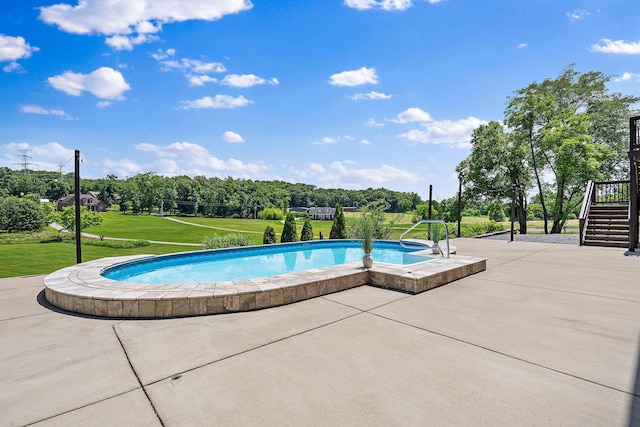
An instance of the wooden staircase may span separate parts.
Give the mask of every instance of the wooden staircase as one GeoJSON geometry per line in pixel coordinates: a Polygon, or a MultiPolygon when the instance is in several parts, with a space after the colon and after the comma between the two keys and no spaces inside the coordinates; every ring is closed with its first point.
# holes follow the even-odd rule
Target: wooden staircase
{"type": "Polygon", "coordinates": [[[629,221],[628,216],[629,208],[629,204],[592,204],[589,209],[587,226],[583,244],[587,246],[594,246],[624,248],[628,248],[629,244],[629,221]]]}

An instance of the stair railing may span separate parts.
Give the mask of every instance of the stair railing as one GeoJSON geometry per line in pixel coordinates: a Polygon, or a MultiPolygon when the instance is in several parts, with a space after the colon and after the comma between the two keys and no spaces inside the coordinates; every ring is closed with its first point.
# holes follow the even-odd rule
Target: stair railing
{"type": "Polygon", "coordinates": [[[584,243],[584,236],[586,231],[588,219],[589,214],[591,206],[595,200],[595,186],[594,182],[590,180],[587,185],[583,199],[583,204],[578,218],[579,220],[579,244],[581,247],[584,243]]]}

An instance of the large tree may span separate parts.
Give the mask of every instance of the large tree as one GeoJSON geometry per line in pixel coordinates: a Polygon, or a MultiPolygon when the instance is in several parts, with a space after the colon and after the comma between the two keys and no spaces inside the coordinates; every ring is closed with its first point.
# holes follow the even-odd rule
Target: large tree
{"type": "Polygon", "coordinates": [[[535,180],[543,212],[545,234],[548,230],[549,210],[553,213],[552,233],[559,233],[566,222],[569,213],[575,206],[576,195],[583,190],[588,180],[606,179],[624,172],[624,127],[630,113],[630,107],[639,98],[609,92],[606,84],[611,78],[599,72],[578,73],[570,65],[556,79],[546,79],[541,83],[535,82],[517,91],[509,98],[505,114],[505,121],[516,144],[522,144],[527,147],[527,164],[535,180]],[[551,200],[544,198],[546,185],[552,187],[554,196],[551,200]]]}
{"type": "Polygon", "coordinates": [[[516,191],[516,215],[519,223],[520,233],[525,234],[527,230],[526,225],[526,192],[531,184],[530,175],[525,163],[527,155],[524,145],[511,135],[505,132],[503,127],[498,121],[492,121],[485,125],[481,125],[473,131],[471,139],[471,154],[457,168],[458,173],[462,175],[467,197],[477,201],[485,201],[495,205],[514,196],[513,192],[516,191]]]}

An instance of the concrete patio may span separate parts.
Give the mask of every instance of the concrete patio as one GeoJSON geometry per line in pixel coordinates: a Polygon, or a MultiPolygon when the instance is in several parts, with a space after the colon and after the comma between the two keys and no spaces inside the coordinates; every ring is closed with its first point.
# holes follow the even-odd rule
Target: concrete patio
{"type": "Polygon", "coordinates": [[[5,372],[0,379],[0,425],[68,426],[73,425],[192,425],[519,425],[640,426],[640,256],[625,256],[623,250],[577,246],[470,239],[454,239],[459,254],[488,258],[487,270],[418,295],[364,286],[280,307],[250,312],[175,319],[147,320],[100,319],[70,314],[47,305],[43,296],[43,276],[0,279],[0,364],[5,372]]]}

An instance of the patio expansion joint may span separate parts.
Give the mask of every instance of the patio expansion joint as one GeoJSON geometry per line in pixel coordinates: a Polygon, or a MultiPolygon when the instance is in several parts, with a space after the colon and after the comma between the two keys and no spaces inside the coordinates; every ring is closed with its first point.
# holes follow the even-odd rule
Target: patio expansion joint
{"type": "Polygon", "coordinates": [[[217,363],[257,350],[279,343],[288,339],[303,335],[316,330],[332,325],[363,314],[366,312],[358,309],[358,312],[340,318],[314,327],[279,338],[273,340],[267,343],[261,344],[220,358],[215,360],[198,365],[180,372],[176,372],[166,377],[154,380],[146,384],[146,386],[150,386],[172,378],[176,376],[195,371],[204,367],[210,366],[217,363]]]}
{"type": "Polygon", "coordinates": [[[478,344],[439,332],[424,328],[379,314],[375,313],[367,313],[383,319],[416,329],[428,333],[432,334],[464,344],[468,345],[496,354],[533,366],[541,368],[545,370],[602,387],[619,392],[623,394],[640,398],[640,394],[630,392],[579,376],[556,369],[548,366],[515,356],[478,344]]]}
{"type": "Polygon", "coordinates": [[[157,410],[146,389],[133,365],[128,354],[125,346],[118,334],[116,328],[116,324],[112,325],[112,329],[123,351],[125,357],[139,385],[151,407],[159,422],[161,426],[165,427],[165,425],[157,410]]]}

